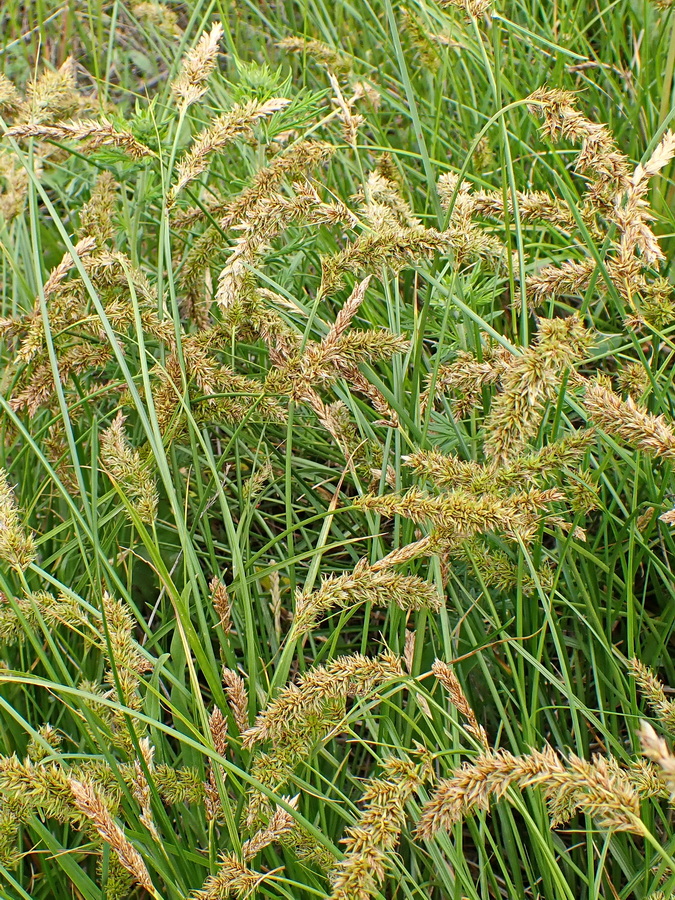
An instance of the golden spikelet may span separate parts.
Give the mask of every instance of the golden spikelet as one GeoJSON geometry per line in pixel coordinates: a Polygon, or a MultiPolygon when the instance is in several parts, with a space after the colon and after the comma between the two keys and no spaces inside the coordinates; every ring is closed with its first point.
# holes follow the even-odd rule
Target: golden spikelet
{"type": "Polygon", "coordinates": [[[263,102],[251,100],[237,106],[213,120],[194,142],[191,149],[183,156],[176,166],[177,180],[170,192],[166,202],[169,207],[173,206],[177,196],[184,187],[197,178],[205,171],[208,163],[208,157],[213,153],[221,150],[236,139],[243,136],[252,136],[252,126],[261,119],[268,117],[285,108],[291,101],[285,98],[273,98],[263,102]]]}
{"type": "Polygon", "coordinates": [[[35,561],[37,554],[35,540],[32,533],[24,527],[19,515],[13,492],[9,483],[7,472],[0,467],[0,560],[10,567],[18,571],[23,571],[35,561]]]}
{"type": "Polygon", "coordinates": [[[86,149],[93,151],[103,146],[113,146],[123,150],[134,159],[140,159],[154,154],[149,148],[137,140],[129,131],[119,131],[106,117],[97,120],[83,119],[51,125],[32,122],[13,126],[7,130],[8,136],[18,139],[33,137],[54,141],[86,141],[86,149]]]}
{"type": "Polygon", "coordinates": [[[98,247],[111,240],[114,233],[113,222],[118,186],[112,173],[105,171],[99,175],[92,190],[90,199],[80,208],[80,215],[79,236],[84,237],[88,236],[94,239],[98,247]]]}
{"type": "Polygon", "coordinates": [[[675,701],[668,699],[663,683],[657,677],[652,670],[636,658],[628,659],[628,670],[662,726],[671,734],[675,735],[675,701]]]}
{"type": "Polygon", "coordinates": [[[0,112],[4,115],[10,114],[18,109],[21,99],[19,92],[13,84],[4,74],[0,73],[0,112]]]}
{"type": "Polygon", "coordinates": [[[600,380],[587,382],[583,403],[591,420],[611,436],[619,438],[635,448],[661,458],[675,459],[675,433],[663,416],[656,416],[640,408],[630,396],[624,401],[607,384],[600,380]]]}
{"type": "Polygon", "coordinates": [[[546,403],[554,400],[565,370],[582,360],[591,343],[591,338],[579,316],[575,314],[565,319],[540,319],[538,333],[534,346],[527,348],[519,358],[513,360],[501,377],[501,391],[493,401],[490,413],[485,422],[486,437],[484,449],[489,458],[499,462],[505,462],[522,452],[528,441],[535,436],[540,425],[546,403]]]}
{"type": "Polygon", "coordinates": [[[339,110],[339,117],[342,122],[345,141],[355,149],[358,135],[358,130],[365,120],[363,116],[354,113],[351,108],[352,104],[349,104],[342,93],[338,79],[330,70],[328,74],[331,86],[335,96],[335,101],[339,110]]]}
{"type": "Polygon", "coordinates": [[[242,734],[249,728],[248,709],[248,694],[243,678],[231,669],[224,667],[222,673],[223,681],[228,699],[237,727],[242,734]]]}
{"type": "Polygon", "coordinates": [[[0,186],[4,181],[4,186],[0,192],[0,216],[8,223],[21,214],[25,206],[30,178],[28,172],[13,152],[2,149],[0,153],[0,186]]]}
{"type": "Polygon", "coordinates": [[[73,57],[69,56],[56,71],[45,70],[27,85],[24,109],[27,122],[35,125],[57,121],[73,115],[80,108],[81,100],[76,88],[76,66],[73,57]]]}
{"type": "MultiPolygon", "coordinates": [[[[262,849],[279,840],[290,832],[295,827],[295,820],[291,813],[281,807],[277,807],[266,826],[258,831],[242,845],[242,857],[246,860],[253,859],[262,849]]],[[[298,797],[286,798],[288,802],[293,808],[297,808],[298,797]]]]}
{"type": "Polygon", "coordinates": [[[523,756],[515,756],[505,750],[489,751],[475,758],[472,763],[466,763],[449,778],[442,781],[431,799],[423,808],[417,831],[419,838],[430,839],[440,828],[448,830],[475,809],[489,809],[490,798],[501,799],[511,787],[523,788],[538,787],[549,802],[554,826],[566,822],[577,812],[588,814],[597,820],[598,824],[610,830],[627,831],[639,834],[645,829],[639,819],[640,808],[638,795],[625,774],[613,771],[605,758],[595,756],[591,763],[572,755],[565,761],[548,746],[544,751],[535,751],[523,756]]]}
{"type": "Polygon", "coordinates": [[[171,91],[177,102],[179,112],[182,116],[190,106],[196,102],[206,93],[207,87],[206,83],[210,75],[216,67],[219,44],[224,32],[221,23],[215,23],[209,32],[204,32],[195,47],[188,51],[182,61],[178,75],[171,86],[171,91]]]}
{"type": "Polygon", "coordinates": [[[283,744],[291,733],[300,736],[311,720],[320,715],[333,700],[356,696],[365,696],[378,687],[401,676],[402,670],[400,659],[389,652],[385,652],[375,658],[367,658],[359,654],[336,658],[326,665],[317,667],[301,676],[297,684],[290,684],[259,714],[254,725],[242,735],[244,747],[249,748],[262,741],[269,741],[273,744],[283,744]]]}
{"type": "Polygon", "coordinates": [[[363,559],[351,573],[327,576],[318,590],[310,593],[296,592],[295,611],[292,634],[297,638],[313,628],[320,617],[335,608],[348,609],[367,602],[386,608],[393,603],[405,610],[412,611],[424,608],[439,612],[443,601],[435,588],[417,576],[403,575],[387,569],[375,570],[363,559]]]}
{"type": "Polygon", "coordinates": [[[207,878],[202,888],[190,895],[190,900],[220,900],[232,896],[243,899],[251,895],[255,889],[264,879],[264,875],[249,868],[232,854],[220,854],[217,872],[207,878]]]}
{"type": "Polygon", "coordinates": [[[466,720],[466,730],[475,737],[485,750],[489,750],[489,741],[484,727],[478,723],[476,716],[453,669],[446,663],[436,658],[432,666],[432,671],[437,680],[446,688],[450,701],[466,720]]]}
{"type": "Polygon", "coordinates": [[[339,51],[319,40],[292,36],[277,42],[276,46],[291,53],[306,55],[332,70],[338,72],[347,72],[352,68],[351,61],[339,51]]]}
{"type": "Polygon", "coordinates": [[[232,629],[231,619],[231,609],[232,605],[230,596],[225,586],[219,578],[214,577],[209,584],[212,602],[219,619],[219,624],[227,634],[232,629]]]}
{"type": "MultiPolygon", "coordinates": [[[[222,810],[214,768],[216,763],[210,759],[208,766],[205,787],[205,807],[208,820],[218,819],[222,815],[222,810]]],[[[209,728],[214,749],[220,756],[225,756],[227,749],[227,719],[218,707],[214,707],[209,718],[209,728]]]]}
{"type": "Polygon", "coordinates": [[[630,176],[627,158],[620,153],[612,136],[606,126],[591,121],[576,109],[574,95],[566,91],[555,89],[540,88],[527,97],[532,112],[543,117],[545,134],[554,142],[562,138],[581,143],[582,147],[577,159],[577,171],[584,173],[590,172],[596,181],[600,192],[596,199],[608,198],[630,186],[630,176]]]}
{"type": "Polygon", "coordinates": [[[384,763],[382,777],[370,779],[367,783],[362,799],[363,809],[356,824],[346,828],[346,836],[343,840],[346,850],[346,857],[339,862],[330,875],[332,886],[330,900],[367,900],[378,895],[386,874],[386,866],[389,856],[395,849],[405,822],[405,803],[428,779],[433,778],[433,768],[428,758],[417,764],[408,759],[391,758],[384,763]]]}
{"type": "Polygon", "coordinates": [[[98,791],[89,783],[71,779],[69,783],[76,806],[91,823],[102,839],[108,843],[117,856],[122,866],[130,873],[137,884],[154,894],[154,887],[146,866],[141,856],[125,835],[122,829],[114,820],[98,791]]]}
{"type": "MultiPolygon", "coordinates": [[[[134,775],[132,787],[133,794],[141,808],[140,821],[150,833],[154,840],[159,841],[159,836],[156,829],[152,812],[149,785],[143,767],[138,759],[134,763],[134,775]]],[[[140,748],[146,768],[151,773],[154,769],[154,748],[147,737],[142,737],[139,742],[140,748]]]]}
{"type": "Polygon", "coordinates": [[[128,498],[129,502],[144,524],[153,524],[157,514],[158,498],[156,485],[149,472],[148,466],[142,462],[138,451],[130,448],[124,427],[125,417],[120,411],[108,428],[102,432],[100,438],[101,460],[102,466],[111,479],[128,498]]]}

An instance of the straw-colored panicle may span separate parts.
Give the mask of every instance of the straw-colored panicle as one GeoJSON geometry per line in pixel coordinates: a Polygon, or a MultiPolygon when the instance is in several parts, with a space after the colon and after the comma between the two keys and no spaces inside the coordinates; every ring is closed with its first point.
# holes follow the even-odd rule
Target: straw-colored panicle
{"type": "Polygon", "coordinates": [[[376,233],[388,227],[421,228],[421,222],[414,214],[410,205],[402,195],[397,171],[389,162],[385,162],[381,159],[376,169],[368,175],[362,191],[356,194],[355,199],[360,203],[360,215],[376,233]]]}
{"type": "Polygon", "coordinates": [[[504,797],[510,788],[537,787],[548,802],[554,827],[567,823],[575,813],[589,814],[600,826],[612,830],[642,834],[645,828],[639,820],[640,808],[639,797],[626,775],[611,768],[606,759],[597,756],[590,762],[573,755],[566,759],[561,758],[552,748],[548,747],[543,751],[534,750],[527,755],[515,756],[505,750],[489,751],[466,763],[449,778],[442,781],[430,800],[423,808],[417,831],[418,838],[431,839],[439,829],[448,830],[476,810],[488,810],[491,799],[498,800],[504,797]]]}
{"type": "Polygon", "coordinates": [[[276,191],[286,178],[296,178],[315,169],[328,161],[335,151],[335,146],[324,141],[301,140],[275,155],[268,163],[256,171],[247,187],[233,198],[220,199],[206,204],[203,210],[198,207],[176,211],[175,218],[177,227],[187,227],[207,216],[218,221],[220,229],[229,229],[242,220],[249,218],[256,205],[276,191]]]}
{"type": "Polygon", "coordinates": [[[675,801],[675,757],[664,739],[660,737],[649,723],[643,720],[638,733],[644,755],[656,764],[664,784],[670,795],[671,801],[675,801]]]}
{"type": "Polygon", "coordinates": [[[236,374],[228,367],[223,365],[205,348],[197,343],[197,338],[208,337],[208,331],[185,337],[182,344],[187,373],[183,371],[177,354],[172,353],[163,364],[158,363],[151,373],[153,377],[153,396],[158,423],[167,444],[187,434],[187,418],[182,400],[185,387],[185,373],[188,377],[188,388],[193,420],[201,425],[249,420],[283,422],[285,414],[279,399],[259,380],[236,374]]]}
{"type": "MultiPolygon", "coordinates": [[[[10,399],[10,407],[17,412],[25,410],[32,418],[41,407],[50,405],[54,398],[54,378],[51,364],[45,352],[36,356],[34,364],[26,367],[18,381],[17,389],[10,399]]],[[[77,341],[60,354],[59,365],[59,373],[62,384],[67,385],[73,376],[90,374],[94,371],[105,368],[111,357],[111,349],[103,344],[90,344],[84,341],[77,341]]],[[[34,331],[29,340],[37,336],[34,331]]]]}
{"type": "MultiPolygon", "coordinates": [[[[278,806],[266,825],[260,829],[249,839],[243,843],[241,853],[245,860],[253,859],[262,849],[279,840],[292,831],[295,825],[295,820],[292,814],[284,808],[278,806]]],[[[299,797],[285,798],[291,807],[296,808],[299,797]]]]}
{"type": "Polygon", "coordinates": [[[257,887],[263,882],[265,875],[249,868],[233,854],[220,854],[218,868],[215,874],[209,876],[201,889],[191,894],[189,900],[222,900],[229,897],[244,898],[251,896],[257,887]]]}
{"type": "Polygon", "coordinates": [[[225,267],[220,274],[215,298],[220,307],[226,309],[235,305],[238,299],[252,291],[257,283],[251,272],[272,240],[279,236],[293,224],[316,225],[334,225],[342,223],[354,224],[354,214],[341,202],[323,202],[314,186],[306,181],[293,183],[291,196],[275,193],[258,201],[238,227],[240,234],[225,267]]]}
{"type": "Polygon", "coordinates": [[[403,462],[418,475],[430,478],[439,488],[464,489],[479,493],[510,493],[516,485],[522,487],[525,483],[533,486],[540,483],[559,480],[562,470],[577,465],[591,445],[593,433],[590,429],[576,432],[541,448],[522,455],[503,465],[492,463],[482,464],[472,460],[463,460],[456,456],[444,454],[437,450],[418,450],[403,458],[403,462]]]}
{"type": "Polygon", "coordinates": [[[437,680],[443,685],[448,693],[449,700],[466,720],[466,729],[482,746],[485,750],[489,750],[489,741],[484,727],[479,724],[474,711],[466,696],[457,676],[451,666],[437,658],[432,665],[432,671],[437,680]]]}
{"type": "Polygon", "coordinates": [[[448,243],[448,248],[452,253],[456,268],[476,261],[488,263],[495,271],[505,271],[507,264],[507,251],[502,241],[484,227],[474,222],[473,218],[477,211],[475,197],[467,181],[460,182],[457,175],[453,173],[446,173],[439,178],[438,190],[442,205],[450,214],[450,220],[447,228],[443,233],[448,243]]]}
{"type": "MultiPolygon", "coordinates": [[[[207,779],[205,785],[205,806],[207,817],[210,821],[222,817],[222,809],[214,766],[218,764],[210,759],[207,770],[207,779]]],[[[214,749],[220,756],[225,756],[227,752],[227,737],[228,733],[226,717],[218,707],[214,707],[209,718],[209,728],[214,749]]]]}
{"type": "Polygon", "coordinates": [[[141,809],[140,821],[155,840],[159,842],[159,836],[155,826],[152,810],[150,788],[146,777],[145,770],[152,774],[154,767],[154,748],[146,736],[139,740],[139,745],[143,759],[143,766],[138,758],[134,763],[134,776],[132,784],[132,792],[141,809]]]}
{"type": "Polygon", "coordinates": [[[25,102],[21,107],[22,117],[27,123],[35,125],[56,122],[74,115],[82,105],[82,99],[77,90],[76,81],[76,63],[70,55],[56,71],[45,70],[27,84],[25,102]]]}
{"type": "MultiPolygon", "coordinates": [[[[113,744],[131,755],[135,752],[129,729],[127,718],[121,707],[136,710],[141,709],[142,699],[139,692],[140,676],[152,669],[152,663],[141,652],[133,636],[134,621],[130,611],[125,603],[104,592],[102,596],[102,605],[104,621],[101,625],[100,645],[108,662],[105,679],[111,690],[111,696],[121,706],[110,708],[109,715],[113,744]]],[[[138,722],[135,727],[140,730],[144,727],[138,722]]]]}
{"type": "Polygon", "coordinates": [[[487,456],[497,462],[505,462],[519,455],[537,432],[547,403],[555,400],[560,383],[566,371],[583,360],[593,339],[578,315],[574,314],[566,318],[539,319],[539,329],[534,343],[511,361],[501,378],[501,390],[494,399],[485,426],[486,437],[484,449],[487,456]]]}
{"type": "Polygon", "coordinates": [[[4,181],[4,187],[0,187],[0,218],[8,223],[21,214],[25,207],[30,178],[28,172],[13,151],[2,148],[0,152],[0,186],[4,181]]]}
{"type": "Polygon", "coordinates": [[[384,266],[396,273],[405,267],[413,265],[420,259],[431,259],[438,253],[447,251],[450,245],[448,238],[445,234],[434,229],[421,227],[407,228],[398,225],[393,227],[385,227],[379,232],[364,233],[342,250],[332,255],[323,257],[322,262],[322,278],[320,290],[321,297],[328,296],[340,290],[343,285],[345,274],[366,271],[377,271],[384,266]]]}
{"type": "Polygon", "coordinates": [[[157,487],[146,463],[142,462],[139,452],[130,446],[124,426],[125,417],[120,411],[108,428],[100,434],[100,451],[101,465],[113,482],[127,499],[131,507],[143,523],[152,525],[156,519],[158,502],[157,487]]]}
{"type": "Polygon", "coordinates": [[[319,40],[292,36],[277,42],[276,46],[291,53],[306,56],[336,72],[345,73],[350,71],[352,67],[352,61],[338,50],[319,40]]]}
{"type": "Polygon", "coordinates": [[[365,121],[364,117],[359,114],[355,114],[352,109],[353,103],[346,100],[342,92],[338,79],[330,70],[328,74],[331,86],[333,90],[335,101],[339,111],[338,116],[342,122],[345,141],[356,149],[359,128],[365,121]]]}
{"type": "Polygon", "coordinates": [[[224,33],[221,23],[215,23],[209,32],[204,32],[195,47],[188,51],[183,60],[177,77],[171,86],[172,93],[176,100],[180,114],[183,115],[189,107],[200,99],[207,92],[207,81],[216,66],[219,45],[224,33]]]}
{"type": "Polygon", "coordinates": [[[87,818],[103,840],[110,845],[120,862],[132,876],[137,884],[154,895],[154,887],[147,868],[140,854],[125,835],[123,830],[114,820],[100,794],[92,784],[71,779],[70,786],[76,806],[87,818]]]}
{"type": "MultiPolygon", "coordinates": [[[[516,205],[521,223],[548,223],[558,229],[568,232],[574,232],[578,224],[567,204],[545,192],[539,191],[516,191],[516,203],[510,195],[506,201],[502,192],[479,190],[471,194],[472,208],[475,215],[504,222],[507,216],[513,221],[516,205]]],[[[441,186],[445,180],[447,184],[448,175],[439,178],[439,193],[444,200],[441,186]]],[[[588,226],[593,227],[592,217],[582,209],[588,226]]]]}
{"type": "Polygon", "coordinates": [[[67,141],[85,142],[85,150],[93,151],[105,146],[113,146],[122,150],[134,159],[140,159],[147,156],[153,155],[153,151],[136,139],[130,132],[117,130],[112,122],[104,117],[100,119],[82,119],[51,125],[40,123],[30,123],[15,125],[8,129],[7,135],[16,139],[35,137],[56,142],[67,141]]]}
{"type": "Polygon", "coordinates": [[[112,240],[114,233],[113,219],[117,200],[118,185],[112,173],[105,171],[99,175],[91,192],[90,199],[80,208],[80,215],[79,236],[84,237],[90,237],[96,242],[96,246],[100,248],[107,242],[112,240]]]}
{"type": "Polygon", "coordinates": [[[636,449],[642,450],[658,458],[675,459],[675,433],[663,415],[655,416],[637,405],[630,395],[625,401],[603,380],[587,381],[583,402],[585,408],[592,422],[598,426],[609,435],[620,439],[636,449]]]}
{"type": "Polygon", "coordinates": [[[224,666],[222,673],[223,681],[231,710],[238,729],[242,733],[249,728],[248,707],[249,702],[247,689],[243,678],[234,671],[224,666]]]}
{"type": "Polygon", "coordinates": [[[211,601],[218,617],[219,623],[225,633],[228,634],[232,628],[231,614],[232,602],[226,587],[219,578],[213,577],[209,585],[211,601]]]}
{"type": "Polygon", "coordinates": [[[173,206],[178,193],[191,182],[198,178],[207,168],[208,158],[212,153],[220,151],[239,137],[253,138],[252,127],[259,121],[285,108],[291,101],[285,98],[273,98],[263,102],[252,100],[235,106],[227,112],[213,120],[194,142],[192,147],[177,164],[177,180],[170,192],[167,202],[169,207],[173,206]]]}
{"type": "Polygon", "coordinates": [[[668,699],[664,685],[650,668],[636,658],[628,659],[628,670],[663,728],[675,737],[675,701],[668,699]]]}
{"type": "Polygon", "coordinates": [[[647,265],[653,265],[666,259],[648,223],[655,218],[651,211],[646,197],[651,181],[675,156],[675,133],[667,131],[648,160],[636,167],[624,198],[618,198],[612,216],[621,231],[618,256],[620,262],[629,258],[638,250],[647,265]]]}
{"type": "Polygon", "coordinates": [[[0,560],[10,567],[18,571],[24,571],[35,561],[37,554],[35,539],[33,535],[25,526],[21,519],[16,503],[14,493],[10,485],[7,473],[4,469],[0,468],[0,560]]]}
{"type": "Polygon", "coordinates": [[[379,895],[379,890],[385,879],[390,856],[394,852],[405,823],[405,804],[426,781],[433,778],[433,766],[427,757],[418,764],[409,759],[392,758],[384,762],[382,776],[368,780],[361,800],[363,809],[356,823],[346,829],[346,836],[342,842],[345,846],[346,857],[339,862],[330,875],[332,888],[329,900],[368,900],[379,895]]]}
{"type": "Polygon", "coordinates": [[[31,628],[40,628],[40,618],[52,629],[62,626],[76,631],[94,643],[98,643],[98,631],[75,597],[63,594],[55,596],[45,591],[37,591],[13,597],[11,602],[0,593],[0,645],[8,646],[24,640],[26,636],[24,622],[31,628]]]}
{"type": "Polygon", "coordinates": [[[479,401],[484,387],[498,383],[512,360],[511,354],[504,347],[487,345],[481,349],[480,359],[468,351],[458,351],[453,362],[439,366],[436,372],[428,376],[426,389],[420,396],[420,413],[425,415],[430,404],[434,404],[446,393],[453,393],[452,410],[456,418],[462,419],[469,415],[479,401]]]}
{"type": "Polygon", "coordinates": [[[564,90],[540,88],[528,97],[531,111],[544,119],[543,132],[554,142],[564,139],[583,144],[575,166],[579,172],[588,174],[594,183],[595,199],[610,201],[617,193],[627,190],[630,185],[630,170],[627,158],[619,151],[613,138],[606,126],[592,122],[575,108],[575,95],[564,90]]]}
{"type": "Polygon", "coordinates": [[[561,490],[554,488],[543,490],[535,488],[502,496],[491,494],[478,494],[465,490],[453,490],[440,495],[433,495],[415,487],[403,494],[390,494],[381,497],[366,495],[356,500],[357,507],[388,517],[400,515],[418,524],[431,523],[431,539],[435,546],[435,552],[454,549],[458,542],[485,532],[500,532],[509,540],[530,542],[537,533],[540,521],[548,504],[565,498],[561,490]]]}
{"type": "Polygon", "coordinates": [[[363,299],[369,281],[368,277],[355,287],[325,338],[320,342],[307,342],[302,352],[298,349],[280,359],[277,366],[269,372],[266,381],[266,390],[273,395],[283,394],[297,401],[310,403],[330,431],[329,410],[317,393],[318,388],[328,386],[338,378],[342,378],[356,390],[366,395],[380,414],[387,417],[392,426],[397,425],[397,418],[382,394],[368,380],[358,368],[359,363],[390,359],[393,354],[405,352],[409,344],[403,336],[394,334],[384,329],[347,330],[363,299]]]}
{"type": "Polygon", "coordinates": [[[477,539],[463,541],[448,549],[442,555],[442,561],[460,560],[466,563],[469,572],[473,572],[481,583],[502,592],[516,591],[520,589],[525,596],[536,594],[540,589],[546,592],[550,591],[554,583],[554,572],[550,563],[545,560],[541,562],[534,577],[530,572],[520,568],[506,551],[489,545],[477,539]]]}
{"type": "Polygon", "coordinates": [[[403,672],[400,659],[388,651],[368,659],[360,654],[339,657],[324,666],[318,666],[301,676],[297,684],[290,684],[259,714],[253,727],[242,735],[244,747],[249,748],[263,741],[268,741],[275,745],[284,743],[293,734],[297,737],[313,718],[320,715],[330,701],[351,697],[364,697],[383,685],[400,677],[403,672]]]}
{"type": "Polygon", "coordinates": [[[351,573],[325,577],[319,589],[310,593],[296,592],[292,634],[297,637],[310,631],[321,617],[334,609],[351,609],[368,602],[386,608],[394,604],[407,611],[415,611],[423,608],[438,612],[442,604],[442,600],[436,588],[417,576],[403,575],[389,569],[375,570],[363,559],[351,573]]]}

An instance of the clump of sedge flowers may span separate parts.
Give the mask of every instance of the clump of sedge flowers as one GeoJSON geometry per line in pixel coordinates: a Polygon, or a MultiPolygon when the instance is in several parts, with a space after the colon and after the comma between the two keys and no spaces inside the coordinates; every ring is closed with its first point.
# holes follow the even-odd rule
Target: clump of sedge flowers
{"type": "Polygon", "coordinates": [[[7,565],[14,569],[21,571],[27,568],[36,558],[36,549],[34,537],[21,521],[12,490],[10,486],[7,473],[4,469],[0,469],[0,559],[7,565]]]}
{"type": "Polygon", "coordinates": [[[154,523],[156,517],[158,500],[156,485],[147,465],[142,462],[138,452],[130,447],[124,429],[125,416],[119,412],[108,429],[102,432],[100,440],[102,466],[113,482],[126,496],[130,505],[143,523],[150,524],[154,523]]]}
{"type": "Polygon", "coordinates": [[[335,868],[331,874],[332,889],[331,900],[366,900],[377,895],[379,887],[384,881],[388,856],[395,848],[405,821],[405,806],[407,801],[425,782],[434,778],[434,771],[430,755],[423,752],[421,762],[393,757],[385,760],[381,776],[368,780],[361,799],[363,810],[356,824],[348,827],[343,842],[346,848],[346,857],[335,868]]]}

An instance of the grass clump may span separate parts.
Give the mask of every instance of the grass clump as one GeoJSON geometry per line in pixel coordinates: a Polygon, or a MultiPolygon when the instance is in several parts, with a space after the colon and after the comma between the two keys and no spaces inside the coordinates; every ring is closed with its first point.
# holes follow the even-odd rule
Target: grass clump
{"type": "Polygon", "coordinates": [[[667,4],[618,2],[603,10],[561,0],[554,14],[540,3],[453,2],[241,5],[135,2],[27,6],[8,1],[0,12],[0,294],[0,429],[0,873],[3,896],[14,898],[335,898],[666,898],[674,892],[672,639],[673,635],[673,458],[672,105],[675,20],[667,4]]]}

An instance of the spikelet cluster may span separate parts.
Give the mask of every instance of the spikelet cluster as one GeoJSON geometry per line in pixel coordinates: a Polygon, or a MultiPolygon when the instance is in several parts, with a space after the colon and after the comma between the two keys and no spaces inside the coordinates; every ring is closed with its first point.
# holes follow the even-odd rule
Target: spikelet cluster
{"type": "Polygon", "coordinates": [[[317,667],[303,675],[297,683],[291,683],[258,715],[253,726],[243,734],[243,745],[247,748],[264,741],[276,744],[301,740],[303,729],[315,719],[324,715],[327,706],[337,700],[343,701],[350,697],[362,697],[402,675],[400,659],[387,651],[376,657],[368,658],[358,654],[336,658],[326,665],[317,667]]]}
{"type": "Polygon", "coordinates": [[[344,840],[346,856],[335,868],[331,874],[332,890],[330,896],[331,900],[365,900],[378,895],[378,891],[385,878],[388,856],[395,848],[405,821],[405,805],[408,799],[428,780],[434,777],[433,767],[429,758],[424,758],[420,763],[392,757],[384,762],[382,777],[370,779],[365,788],[362,798],[363,810],[355,824],[347,828],[344,840]]]}
{"type": "MultiPolygon", "coordinates": [[[[581,214],[591,233],[604,234],[610,225],[617,231],[604,265],[612,284],[624,300],[629,311],[625,323],[630,327],[641,327],[647,324],[660,329],[675,316],[672,289],[664,277],[651,273],[664,256],[650,225],[654,217],[646,198],[650,181],[675,155],[675,139],[670,131],[665,134],[649,159],[632,170],[627,159],[619,150],[608,128],[590,120],[577,110],[574,96],[568,92],[542,88],[532,94],[529,99],[532,111],[543,117],[545,135],[553,141],[564,139],[581,144],[575,168],[587,180],[587,190],[581,208],[581,214]]],[[[529,303],[534,307],[562,296],[584,294],[596,272],[594,259],[569,259],[560,265],[548,265],[526,280],[529,303]]],[[[599,278],[598,287],[604,289],[604,280],[599,278]]],[[[578,237],[579,245],[583,247],[583,237],[578,237]]]]}
{"type": "Polygon", "coordinates": [[[156,485],[147,465],[142,463],[139,453],[129,445],[124,426],[125,416],[120,412],[108,428],[102,432],[100,438],[101,464],[108,475],[128,499],[129,503],[144,524],[154,524],[157,512],[158,497],[156,485]]]}
{"type": "Polygon", "coordinates": [[[367,602],[386,608],[393,603],[405,610],[413,611],[425,608],[438,613],[442,602],[436,588],[416,576],[403,575],[386,568],[375,569],[362,560],[351,573],[325,577],[319,590],[308,593],[297,592],[295,600],[295,611],[293,623],[293,635],[299,636],[314,628],[320,617],[335,608],[351,608],[367,602]]]}
{"type": "Polygon", "coordinates": [[[489,809],[490,799],[502,799],[511,788],[536,787],[548,801],[554,827],[567,822],[577,813],[591,815],[601,827],[616,831],[627,831],[639,834],[645,829],[640,820],[639,795],[627,777],[612,767],[604,757],[596,756],[590,762],[572,754],[565,759],[549,747],[542,751],[536,751],[517,757],[505,750],[489,751],[466,763],[450,777],[440,782],[432,797],[423,808],[417,832],[420,839],[430,839],[441,829],[450,829],[473,811],[489,809]]]}
{"type": "Polygon", "coordinates": [[[604,379],[599,378],[587,383],[583,402],[591,420],[608,434],[652,455],[666,459],[675,459],[675,432],[663,416],[656,416],[639,406],[631,396],[624,400],[614,392],[604,379]]]}
{"type": "Polygon", "coordinates": [[[202,35],[195,47],[190,50],[184,57],[177,77],[171,86],[172,93],[176,100],[180,113],[183,114],[206,93],[208,78],[216,67],[219,44],[223,35],[223,26],[219,23],[215,23],[209,32],[202,35]]]}
{"type": "Polygon", "coordinates": [[[125,835],[121,827],[115,822],[99,792],[89,783],[71,779],[69,783],[77,809],[91,822],[100,836],[113,850],[122,866],[130,873],[137,884],[153,893],[153,884],[146,866],[140,854],[125,835]]]}
{"type": "Polygon", "coordinates": [[[12,568],[21,571],[26,569],[35,559],[37,554],[35,540],[32,534],[25,526],[21,520],[16,504],[14,494],[9,483],[7,472],[0,468],[0,560],[12,568]]]}
{"type": "Polygon", "coordinates": [[[274,98],[261,103],[252,100],[241,105],[237,105],[211,122],[208,126],[197,138],[190,149],[179,161],[176,168],[177,178],[168,200],[170,207],[174,202],[179,192],[203,173],[207,167],[209,155],[223,149],[239,137],[252,135],[252,126],[260,120],[270,116],[286,107],[290,101],[285,98],[274,98]]]}
{"type": "Polygon", "coordinates": [[[466,721],[466,729],[482,746],[485,750],[489,750],[489,741],[484,727],[478,723],[474,710],[469,702],[457,676],[451,666],[437,658],[432,665],[432,671],[437,680],[445,687],[450,701],[466,721]]]}
{"type": "MultiPolygon", "coordinates": [[[[101,756],[62,757],[59,752],[60,736],[49,724],[37,730],[42,741],[30,740],[24,760],[15,755],[0,757],[0,791],[3,797],[3,810],[10,814],[6,821],[0,816],[0,855],[5,865],[14,866],[21,860],[18,850],[19,830],[32,816],[56,820],[88,833],[98,846],[103,841],[111,847],[116,862],[129,876],[118,874],[121,887],[130,880],[154,892],[146,864],[118,821],[123,793],[120,777],[137,804],[138,818],[153,838],[157,838],[146,771],[150,774],[159,795],[166,804],[205,803],[205,789],[196,770],[154,763],[154,749],[147,736],[139,734],[139,745],[143,760],[143,766],[129,737],[127,724],[120,707],[139,709],[138,677],[151,666],[132,637],[132,616],[124,604],[105,594],[102,599],[103,617],[98,619],[90,608],[67,596],[54,597],[42,591],[16,600],[19,611],[33,628],[41,618],[52,631],[53,639],[58,639],[56,629],[66,627],[100,652],[107,662],[106,685],[85,682],[80,685],[83,700],[102,721],[108,758],[111,750],[122,755],[112,765],[101,756]]],[[[0,607],[3,644],[26,633],[20,625],[16,635],[16,614],[5,600],[0,607]]]]}

